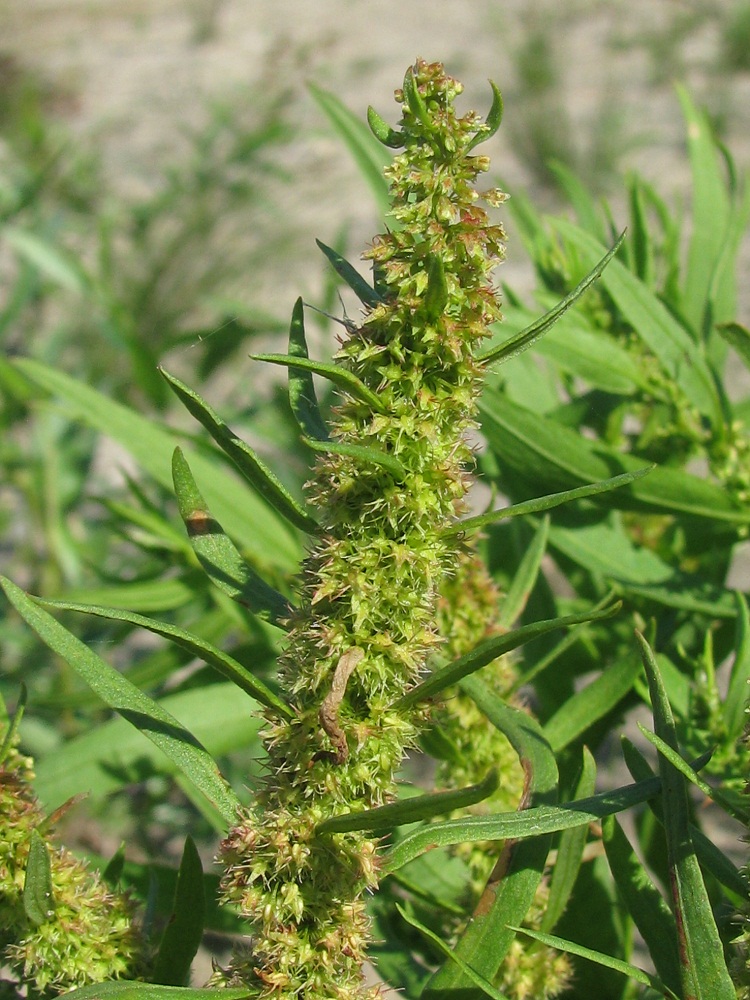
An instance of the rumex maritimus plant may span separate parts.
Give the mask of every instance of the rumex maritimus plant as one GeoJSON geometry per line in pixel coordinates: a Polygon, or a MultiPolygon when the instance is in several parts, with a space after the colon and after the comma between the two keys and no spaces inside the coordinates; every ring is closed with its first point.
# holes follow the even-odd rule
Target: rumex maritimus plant
{"type": "MultiPolygon", "coordinates": [[[[52,647],[69,659],[103,698],[137,724],[210,801],[229,830],[222,846],[222,899],[238,909],[247,936],[228,967],[214,973],[214,995],[313,999],[376,995],[361,980],[361,967],[371,937],[366,910],[367,890],[439,845],[473,844],[469,874],[487,879],[473,915],[417,884],[437,920],[440,937],[414,908],[414,884],[403,878],[405,920],[451,960],[424,984],[424,997],[502,996],[495,983],[514,996],[555,995],[569,981],[567,964],[551,965],[545,949],[534,972],[514,950],[517,928],[541,897],[547,908],[527,931],[546,947],[566,945],[548,934],[572,893],[586,839],[586,824],[658,794],[662,783],[685,797],[676,763],[611,795],[593,796],[593,763],[583,755],[580,775],[561,783],[553,750],[564,750],[570,738],[558,723],[546,732],[508,697],[517,681],[497,657],[561,627],[609,617],[609,607],[510,629],[523,600],[507,595],[498,628],[491,623],[497,593],[480,571],[470,587],[472,554],[462,538],[507,517],[534,514],[636,482],[640,469],[474,518],[461,518],[472,457],[466,434],[474,426],[476,401],[488,367],[528,346],[600,273],[615,251],[607,253],[560,307],[496,350],[481,346],[489,324],[500,316],[489,273],[502,254],[502,232],[478,205],[475,182],[488,163],[473,148],[499,125],[501,106],[497,92],[487,125],[472,114],[457,118],[452,103],[460,88],[437,64],[416,63],[398,96],[404,115],[394,130],[371,112],[372,131],[388,146],[404,149],[388,172],[395,226],[372,245],[373,287],[328,247],[324,252],[366,306],[363,322],[351,325],[333,366],[308,359],[301,302],[293,310],[289,354],[264,357],[289,369],[290,404],[310,449],[319,454],[304,506],[293,498],[197,394],[166,372],[170,386],[270,504],[312,539],[294,601],[272,589],[243,558],[210,512],[181,450],[173,455],[174,482],[181,512],[198,559],[219,589],[288,633],[281,661],[281,691],[267,687],[232,656],[179,627],[107,608],[76,608],[149,628],[198,656],[266,707],[266,778],[251,807],[243,810],[204,749],[167,711],[101,662],[8,581],[4,586],[14,604],[52,647]],[[512,781],[524,807],[419,825],[387,846],[378,841],[383,832],[478,804],[496,804],[497,774],[469,774],[451,754],[451,712],[461,725],[502,733],[515,754],[512,781]],[[405,750],[420,737],[444,763],[446,791],[397,802],[395,776],[405,750]],[[325,423],[316,404],[311,372],[325,377],[341,390],[342,401],[325,423]],[[552,833],[562,831],[551,888],[539,892],[552,833]],[[429,701],[457,686],[460,693],[435,712],[436,725],[427,730],[429,701]],[[480,845],[506,840],[501,856],[488,867],[480,845]],[[469,675],[495,662],[494,685],[469,675]],[[556,807],[561,786],[580,802],[556,807]],[[445,942],[453,929],[458,939],[452,953],[445,942]]],[[[703,979],[721,999],[729,995],[718,939],[694,856],[684,859],[683,827],[669,829],[671,861],[689,933],[682,965],[670,962],[678,931],[654,901],[670,961],[655,961],[670,990],[692,996],[703,979]]],[[[175,893],[174,911],[150,973],[153,989],[129,983],[78,993],[83,998],[137,994],[149,999],[186,983],[195,946],[200,877],[187,846],[175,893]]],[[[674,752],[674,729],[650,648],[642,644],[663,752],[674,752]]],[[[524,554],[518,577],[530,589],[547,540],[544,521],[524,554]]],[[[636,673],[626,663],[625,681],[596,704],[599,719],[632,688],[636,673]]],[[[504,753],[486,743],[474,764],[499,764],[504,753]]],[[[622,962],[616,968],[659,990],[661,982],[622,962]]],[[[628,853],[610,826],[606,834],[612,856],[628,853]]],[[[492,188],[483,197],[496,205],[503,197],[492,188]]]]}

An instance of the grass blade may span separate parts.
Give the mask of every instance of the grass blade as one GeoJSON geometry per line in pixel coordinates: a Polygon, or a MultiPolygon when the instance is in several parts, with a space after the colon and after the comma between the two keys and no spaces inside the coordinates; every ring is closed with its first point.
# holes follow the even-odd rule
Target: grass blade
{"type": "Polygon", "coordinates": [[[0,576],[0,582],[10,602],[50,649],[62,656],[103,700],[154,743],[219,811],[228,824],[234,822],[239,804],[239,800],[220,775],[214,761],[202,745],[177,720],[105,662],[43,610],[26,594],[6,578],[0,576]]]}

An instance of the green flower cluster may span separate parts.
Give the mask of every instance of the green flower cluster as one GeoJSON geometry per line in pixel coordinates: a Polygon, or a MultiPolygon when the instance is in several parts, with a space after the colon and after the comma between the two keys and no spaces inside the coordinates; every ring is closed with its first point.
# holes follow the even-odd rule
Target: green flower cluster
{"type": "Polygon", "coordinates": [[[495,189],[479,194],[475,183],[489,161],[471,150],[494,129],[473,113],[458,118],[452,103],[462,88],[437,65],[418,60],[395,95],[403,114],[396,131],[371,114],[372,129],[387,145],[404,148],[388,169],[395,229],[377,238],[367,253],[376,277],[373,305],[342,347],[336,360],[377,396],[378,404],[347,396],[334,415],[331,446],[318,462],[308,491],[322,527],[305,565],[298,604],[282,665],[287,697],[296,712],[292,722],[270,722],[266,735],[269,775],[256,806],[244,815],[222,845],[223,893],[253,925],[250,946],[214,982],[256,985],[264,997],[328,1000],[378,995],[363,988],[361,969],[369,932],[362,893],[377,883],[376,843],[362,833],[316,835],[316,825],[332,816],[371,808],[393,798],[395,773],[421,722],[421,713],[394,708],[394,703],[417,679],[440,639],[436,623],[438,595],[445,579],[456,572],[461,544],[442,531],[462,512],[472,454],[467,441],[483,376],[477,349],[500,314],[490,275],[503,256],[503,229],[490,223],[478,199],[497,206],[505,197],[495,189]]]}
{"type": "MultiPolygon", "coordinates": [[[[56,847],[50,840],[50,824],[31,790],[34,763],[17,750],[17,738],[12,738],[0,763],[0,963],[9,969],[18,985],[26,986],[27,997],[37,1000],[54,996],[73,988],[120,978],[136,978],[142,963],[143,941],[133,921],[134,908],[127,896],[109,891],[99,876],[63,848],[56,847]],[[49,860],[50,894],[47,911],[40,917],[30,912],[24,892],[33,833],[41,834],[49,860]]],[[[0,717],[0,746],[5,741],[8,724],[0,717]]]]}

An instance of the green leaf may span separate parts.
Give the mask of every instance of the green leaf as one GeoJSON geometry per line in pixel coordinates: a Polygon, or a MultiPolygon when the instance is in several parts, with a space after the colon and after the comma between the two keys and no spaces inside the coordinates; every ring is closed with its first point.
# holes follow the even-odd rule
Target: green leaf
{"type": "Polygon", "coordinates": [[[1,769],[13,744],[26,707],[28,694],[26,685],[20,681],[18,698],[16,708],[12,717],[8,719],[4,702],[0,695],[0,723],[7,723],[7,727],[3,741],[0,747],[0,767],[1,769]]]}
{"type": "Polygon", "coordinates": [[[555,753],[559,753],[614,708],[630,691],[641,669],[638,659],[634,657],[622,657],[604,671],[598,678],[578,691],[550,718],[544,727],[545,734],[555,753]]]}
{"type": "Polygon", "coordinates": [[[192,546],[204,570],[217,587],[260,617],[282,627],[294,611],[286,598],[269,585],[247,564],[220,525],[211,515],[180,448],[176,448],[173,458],[174,486],[180,512],[192,546]]]}
{"type": "Polygon", "coordinates": [[[215,763],[202,745],[177,720],[100,658],[37,605],[30,597],[4,577],[0,577],[0,584],[12,604],[48,647],[65,659],[70,665],[108,705],[138,729],[173,761],[199,791],[218,809],[228,824],[234,822],[240,802],[219,773],[215,763]]]}
{"type": "Polygon", "coordinates": [[[397,132],[370,106],[368,106],[367,113],[367,121],[374,136],[384,145],[390,148],[401,148],[404,144],[404,139],[402,134],[397,132]]]}
{"type": "MultiPolygon", "coordinates": [[[[551,842],[549,835],[504,844],[502,858],[492,873],[470,921],[455,946],[455,955],[490,981],[495,977],[516,935],[507,925],[521,923],[527,915],[542,876],[551,842]]],[[[507,737],[522,764],[525,776],[525,787],[519,811],[521,815],[530,807],[556,802],[558,787],[558,773],[554,756],[538,723],[525,713],[504,703],[500,697],[477,677],[461,680],[461,687],[494,726],[507,737]]],[[[453,966],[444,966],[430,978],[423,994],[426,1000],[443,990],[466,988],[467,984],[462,972],[453,966]]]]}
{"type": "Polygon", "coordinates": [[[750,331],[744,326],[736,322],[728,322],[720,324],[715,328],[724,341],[732,347],[737,353],[745,365],[750,369],[750,331]]]}
{"type": "MultiPolygon", "coordinates": [[[[725,964],[721,941],[690,836],[688,800],[684,778],[661,753],[659,762],[671,889],[679,939],[680,969],[683,994],[698,1000],[734,1000],[736,994],[725,964]]],[[[656,732],[674,751],[678,750],[674,721],[653,653],[642,635],[636,632],[649,684],[656,732]]]]}
{"type": "Polygon", "coordinates": [[[152,979],[160,985],[183,986],[189,984],[190,968],[201,942],[203,931],[205,911],[205,901],[202,864],[193,840],[187,835],[179,869],[172,911],[162,937],[154,965],[152,979]]]}
{"type": "MultiPolygon", "coordinates": [[[[583,853],[588,835],[588,827],[578,826],[561,833],[556,861],[550,879],[549,894],[540,929],[544,931],[551,931],[565,910],[573,890],[583,858],[583,853]]],[[[588,748],[584,746],[582,750],[582,765],[581,772],[573,793],[573,801],[590,796],[594,793],[596,778],[596,763],[588,748]]]]}
{"type": "Polygon", "coordinates": [[[441,531],[442,536],[451,536],[461,533],[482,529],[507,518],[542,512],[572,501],[605,493],[629,484],[650,473],[657,466],[653,464],[630,473],[623,474],[595,483],[522,502],[482,515],[456,522],[441,531]]]}
{"type": "Polygon", "coordinates": [[[232,657],[200,637],[176,626],[118,609],[61,601],[39,600],[45,606],[93,615],[112,620],[123,621],[146,629],[171,641],[200,659],[261,704],[287,719],[294,717],[292,709],[262,682],[251,674],[245,667],[232,657]]]}
{"type": "Polygon", "coordinates": [[[706,114],[696,108],[683,85],[676,87],[687,129],[687,143],[692,175],[692,224],[686,271],[683,285],[684,315],[698,335],[703,329],[711,281],[724,247],[729,219],[730,205],[725,182],[721,169],[717,149],[706,114]]]}
{"type": "Polygon", "coordinates": [[[662,981],[676,993],[681,987],[677,933],[674,918],[669,908],[649,876],[614,816],[608,816],[602,822],[603,842],[608,862],[619,891],[620,896],[648,948],[657,973],[662,981]]]}
{"type": "MultiPolygon", "coordinates": [[[[174,448],[182,442],[183,438],[63,373],[29,358],[18,358],[12,363],[31,380],[33,385],[62,398],[65,413],[117,441],[135,458],[139,466],[170,492],[172,488],[171,463],[174,448]]],[[[262,561],[283,570],[296,570],[301,553],[298,537],[278,515],[258,496],[248,491],[246,486],[213,461],[196,454],[191,459],[196,474],[204,485],[205,494],[211,509],[233,537],[242,539],[245,546],[262,561]]],[[[94,598],[92,602],[113,604],[113,601],[94,598]]]]}
{"type": "Polygon", "coordinates": [[[431,118],[415,80],[413,69],[410,66],[405,75],[403,85],[403,92],[406,104],[414,117],[420,121],[429,134],[435,132],[435,126],[431,118]]]}
{"type": "Polygon", "coordinates": [[[423,299],[423,306],[429,321],[436,322],[442,315],[447,305],[449,294],[442,258],[436,254],[429,255],[427,270],[428,280],[423,299]]]}
{"type": "Polygon", "coordinates": [[[631,808],[659,794],[661,787],[660,779],[653,777],[645,780],[560,806],[538,806],[518,812],[501,813],[490,816],[472,816],[429,825],[408,834],[383,856],[383,870],[386,874],[396,871],[428,850],[453,844],[485,841],[529,838],[564,830],[598,821],[605,816],[631,808]]]}
{"type": "Polygon", "coordinates": [[[584,293],[600,276],[619,249],[625,236],[624,231],[610,250],[606,252],[574,290],[543,316],[509,340],[479,356],[477,360],[487,366],[503,363],[525,351],[537,340],[545,334],[554,324],[584,293]]]}
{"type": "Polygon", "coordinates": [[[123,998],[130,1000],[250,1000],[259,995],[257,991],[247,987],[222,987],[199,989],[193,989],[169,986],[151,985],[139,982],[118,981],[83,987],[64,994],[71,1000],[119,1000],[123,998]]]}
{"type": "Polygon", "coordinates": [[[308,87],[313,97],[351,153],[361,173],[374,193],[380,214],[384,216],[390,211],[390,198],[387,183],[383,174],[383,168],[391,162],[391,156],[373,135],[368,127],[341,102],[337,96],[311,83],[308,87]]]}
{"type": "Polygon", "coordinates": [[[417,685],[393,704],[397,708],[406,708],[434,695],[467,677],[500,656],[556,629],[609,618],[620,610],[621,605],[618,603],[605,609],[536,622],[481,642],[471,651],[444,667],[437,669],[424,681],[417,685]]]}
{"type": "Polygon", "coordinates": [[[272,472],[258,457],[253,450],[234,433],[196,392],[160,367],[159,371],[189,412],[203,425],[219,446],[234,463],[239,471],[262,497],[280,514],[292,524],[306,532],[316,532],[317,524],[313,517],[296,501],[272,472]]]}
{"type": "Polygon", "coordinates": [[[727,695],[723,705],[723,715],[729,737],[734,740],[738,740],[742,734],[746,714],[745,710],[748,699],[748,685],[750,681],[750,615],[745,597],[737,591],[734,596],[737,609],[734,661],[732,665],[727,695]]]}
{"type": "MultiPolygon", "coordinates": [[[[400,905],[396,902],[396,908],[406,922],[415,928],[437,947],[451,962],[455,963],[465,977],[482,991],[486,995],[496,1000],[508,1000],[507,996],[495,988],[491,983],[475,970],[454,951],[437,935],[413,917],[400,905]]],[[[423,997],[438,995],[432,990],[428,986],[422,995],[423,997]]]]}
{"type": "Polygon", "coordinates": [[[474,149],[477,145],[489,139],[495,135],[501,124],[504,110],[502,96],[500,91],[494,82],[491,79],[489,82],[493,96],[491,107],[484,124],[479,129],[466,148],[467,153],[474,149]]]}
{"type": "MultiPolygon", "coordinates": [[[[52,808],[83,790],[100,803],[109,794],[155,773],[172,775],[179,772],[178,763],[165,756],[146,736],[119,716],[85,732],[35,762],[35,792],[47,808],[52,808]]],[[[160,706],[200,740],[215,759],[240,747],[256,747],[262,722],[256,703],[230,683],[218,683],[169,695],[159,700],[160,706]]]]}
{"type": "Polygon", "coordinates": [[[312,449],[322,453],[339,455],[351,458],[364,465],[372,465],[381,468],[390,474],[396,482],[402,482],[407,476],[407,471],[398,459],[378,448],[331,441],[316,441],[305,437],[304,442],[312,449]]]}
{"type": "MultiPolygon", "coordinates": [[[[643,467],[644,461],[636,456],[614,452],[598,444],[594,446],[575,431],[508,400],[496,391],[485,391],[480,402],[483,434],[500,460],[519,472],[526,481],[569,488],[606,479],[616,472],[633,472],[643,467]]],[[[703,479],[677,469],[659,466],[641,479],[633,482],[627,491],[616,494],[613,503],[626,509],[652,510],[737,524],[750,522],[750,510],[734,505],[721,488],[703,479]]]]}
{"type": "Polygon", "coordinates": [[[500,608],[498,623],[503,629],[509,630],[521,614],[536,583],[547,544],[549,529],[549,517],[545,515],[540,521],[529,544],[525,546],[523,554],[500,608]]]}
{"type": "Polygon", "coordinates": [[[658,978],[631,964],[550,934],[519,927],[515,930],[551,948],[555,948],[566,953],[586,959],[607,968],[612,969],[644,985],[649,986],[661,996],[665,996],[673,1000],[680,1000],[679,996],[667,988],[658,978]]]}
{"type": "Polygon", "coordinates": [[[495,792],[498,786],[497,774],[493,769],[480,783],[460,789],[415,796],[377,808],[340,815],[324,821],[316,827],[315,833],[319,835],[365,830],[379,832],[392,829],[398,826],[416,822],[473,805],[484,800],[495,792]]]}
{"type": "Polygon", "coordinates": [[[707,798],[712,800],[731,816],[746,826],[748,825],[748,814],[746,810],[737,809],[730,797],[724,795],[719,788],[714,788],[707,782],[703,780],[684,758],[661,738],[638,722],[638,728],[644,736],[674,768],[701,791],[707,798]]]}
{"type": "Polygon", "coordinates": [[[366,403],[379,413],[387,412],[380,397],[367,387],[356,375],[344,368],[334,363],[328,363],[301,357],[277,354],[254,354],[249,356],[254,360],[294,368],[324,377],[350,395],[366,403]]]}
{"type": "Polygon", "coordinates": [[[329,261],[338,275],[352,289],[363,304],[370,308],[374,308],[384,301],[380,294],[376,291],[342,255],[316,238],[316,243],[329,261]]]}
{"type": "Polygon", "coordinates": [[[67,291],[83,296],[90,288],[90,280],[78,261],[62,250],[35,233],[4,224],[2,232],[3,237],[16,253],[52,281],[67,291]]]}
{"type": "MultiPolygon", "coordinates": [[[[656,296],[624,265],[614,260],[602,275],[602,282],[621,314],[660,362],[666,375],[677,383],[693,405],[713,422],[721,421],[722,415],[712,376],[696,343],[656,296]]],[[[596,239],[566,220],[553,219],[552,226],[583,255],[584,265],[591,265],[601,257],[603,247],[596,239]]]]}
{"type": "Polygon", "coordinates": [[[68,596],[72,602],[83,604],[105,604],[116,608],[131,609],[141,612],[167,612],[184,606],[194,599],[198,583],[205,579],[202,573],[197,568],[193,571],[165,579],[150,579],[119,583],[115,586],[101,586],[90,588],[72,588],[68,596]]]}
{"type": "MultiPolygon", "coordinates": [[[[321,415],[311,372],[298,367],[289,367],[288,372],[288,391],[291,410],[303,435],[319,440],[327,440],[329,436],[327,428],[321,415]]],[[[289,333],[289,355],[300,358],[309,358],[304,323],[304,308],[302,299],[298,298],[294,305],[289,333]]]]}
{"type": "Polygon", "coordinates": [[[31,830],[23,891],[23,905],[26,916],[33,925],[38,927],[50,920],[54,913],[55,909],[49,852],[47,846],[36,829],[31,830]]]}

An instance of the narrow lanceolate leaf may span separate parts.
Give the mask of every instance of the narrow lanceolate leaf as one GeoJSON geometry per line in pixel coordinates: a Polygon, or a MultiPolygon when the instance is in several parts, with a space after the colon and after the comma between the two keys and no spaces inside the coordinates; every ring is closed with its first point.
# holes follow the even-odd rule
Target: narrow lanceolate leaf
{"type": "Polygon", "coordinates": [[[383,302],[383,298],[359,273],[345,258],[332,248],[316,238],[316,243],[331,264],[338,275],[355,293],[363,304],[370,308],[374,308],[383,302]]]}
{"type": "MultiPolygon", "coordinates": [[[[719,883],[727,888],[741,899],[747,898],[749,891],[748,877],[740,872],[727,856],[697,827],[691,823],[689,827],[690,836],[701,866],[711,873],[719,883]]],[[[654,776],[654,771],[641,753],[625,736],[621,740],[624,758],[631,775],[638,781],[647,780],[654,776]]],[[[663,826],[663,812],[659,798],[650,802],[650,808],[659,822],[663,826]]],[[[691,762],[694,770],[700,770],[709,760],[713,751],[707,751],[698,758],[691,762]]]]}
{"type": "Polygon", "coordinates": [[[600,276],[619,249],[625,236],[624,231],[614,245],[598,262],[573,291],[548,312],[508,341],[479,356],[478,360],[488,366],[503,363],[520,354],[532,346],[534,342],[544,335],[554,324],[584,293],[600,276]]]}
{"type": "Polygon", "coordinates": [[[282,366],[295,368],[315,374],[325,378],[353,397],[361,400],[380,413],[386,412],[382,400],[355,375],[351,372],[338,365],[319,361],[308,358],[277,354],[254,354],[249,356],[254,360],[266,362],[282,366]]]}
{"type": "Polygon", "coordinates": [[[448,302],[448,288],[442,260],[439,256],[433,255],[429,258],[428,269],[428,281],[423,300],[423,308],[430,319],[436,320],[441,316],[448,302]]]}
{"type": "MultiPolygon", "coordinates": [[[[515,936],[509,925],[518,925],[525,919],[541,879],[551,843],[549,835],[507,843],[469,923],[455,946],[454,955],[491,982],[500,968],[515,936]]],[[[524,794],[519,807],[519,814],[536,805],[554,805],[558,787],[558,772],[554,756],[538,723],[526,714],[504,703],[500,697],[476,676],[461,681],[462,692],[468,694],[493,725],[506,736],[523,765],[525,780],[524,794]]],[[[425,998],[438,995],[444,990],[461,990],[469,986],[465,973],[453,963],[444,966],[429,980],[423,994],[425,998]]]]}
{"type": "Polygon", "coordinates": [[[727,695],[723,707],[723,715],[729,737],[735,740],[739,739],[744,726],[745,716],[745,708],[748,699],[750,675],[750,616],[746,599],[741,593],[737,592],[735,596],[737,611],[735,643],[735,659],[732,666],[727,695]]]}
{"type": "Polygon", "coordinates": [[[232,657],[200,637],[173,625],[165,623],[134,613],[111,608],[58,601],[40,601],[46,606],[88,614],[112,620],[125,621],[168,639],[200,659],[262,704],[286,718],[292,718],[292,709],[261,681],[253,676],[245,667],[232,657]]]}
{"type": "Polygon", "coordinates": [[[604,967],[612,969],[644,985],[649,986],[660,996],[666,997],[670,1000],[680,1000],[679,995],[674,993],[655,976],[629,963],[556,936],[524,928],[517,928],[518,932],[551,948],[555,948],[566,953],[589,960],[604,967]]]}
{"type": "Polygon", "coordinates": [[[398,482],[403,481],[407,475],[406,470],[399,460],[392,455],[375,447],[357,445],[340,442],[327,441],[323,442],[305,438],[305,443],[313,450],[324,453],[340,455],[352,458],[366,465],[369,464],[377,466],[385,470],[398,482]]]}
{"type": "Polygon", "coordinates": [[[677,994],[681,986],[677,932],[674,917],[634,851],[616,819],[612,815],[602,821],[603,842],[609,865],[625,905],[648,948],[659,978],[677,994]]]}
{"type": "Polygon", "coordinates": [[[221,987],[201,989],[194,989],[146,984],[141,982],[131,982],[119,981],[84,987],[64,994],[70,1000],[126,1000],[250,1000],[257,995],[257,990],[247,987],[231,988],[221,987]]]}
{"type": "MultiPolygon", "coordinates": [[[[621,314],[660,362],[666,375],[675,380],[691,403],[703,414],[714,420],[721,420],[722,416],[712,376],[696,343],[680,323],[674,319],[662,302],[620,262],[613,260],[602,276],[602,282],[621,314]]],[[[600,257],[602,248],[596,239],[566,220],[556,219],[553,223],[555,229],[581,253],[585,261],[593,261],[600,257]]]]}
{"type": "MultiPolygon", "coordinates": [[[[643,467],[643,460],[631,455],[619,454],[598,444],[594,447],[575,431],[515,403],[492,390],[484,393],[480,405],[483,433],[492,449],[502,461],[520,473],[527,481],[558,485],[566,489],[608,478],[613,471],[633,472],[643,467]]],[[[651,510],[697,517],[734,524],[749,523],[750,511],[733,503],[724,490],[710,482],[678,469],[658,467],[641,479],[634,481],[628,490],[615,495],[613,503],[626,509],[651,510]]]]}
{"type": "Polygon", "coordinates": [[[401,825],[413,823],[462,808],[477,804],[487,798],[497,789],[498,783],[497,772],[491,771],[482,782],[460,789],[418,796],[377,808],[357,813],[350,813],[332,818],[316,826],[316,834],[327,834],[349,832],[356,830],[381,831],[389,830],[401,825]]]}
{"type": "Polygon", "coordinates": [[[394,130],[378,113],[372,106],[368,106],[367,113],[367,120],[373,135],[384,145],[390,148],[401,148],[405,142],[402,134],[394,130]]]}
{"type": "MultiPolygon", "coordinates": [[[[288,368],[288,391],[291,410],[302,433],[307,436],[319,440],[328,440],[328,430],[321,415],[311,372],[296,366],[288,368]]],[[[309,358],[304,325],[304,308],[302,299],[298,298],[294,305],[289,333],[289,356],[305,359],[309,358]]]]}
{"type": "MultiPolygon", "coordinates": [[[[556,861],[551,875],[548,900],[540,928],[544,931],[551,931],[565,910],[573,890],[582,861],[588,833],[587,827],[579,826],[563,832],[560,838],[556,861]]],[[[587,747],[583,747],[581,772],[574,790],[574,799],[589,797],[594,793],[596,778],[596,762],[587,747]]]]}
{"type": "Polygon", "coordinates": [[[623,474],[595,483],[522,502],[482,515],[456,522],[443,531],[442,535],[454,535],[481,529],[507,518],[542,512],[575,500],[582,499],[611,491],[630,484],[648,474],[654,469],[654,464],[632,472],[623,474]]]}
{"type": "Polygon", "coordinates": [[[291,495],[272,472],[258,457],[253,450],[234,433],[199,395],[174,376],[160,368],[161,374],[187,409],[205,428],[242,474],[275,510],[297,527],[308,532],[313,532],[318,528],[315,520],[291,495]]]}
{"type": "Polygon", "coordinates": [[[173,908],[162,937],[151,978],[160,985],[183,986],[189,983],[190,968],[201,941],[203,931],[206,905],[201,861],[192,838],[187,836],[178,873],[173,908]]]}
{"type": "Polygon", "coordinates": [[[549,720],[543,730],[554,751],[558,753],[583,734],[593,725],[610,711],[628,694],[641,670],[640,662],[634,657],[627,658],[623,657],[610,666],[597,678],[579,691],[562,706],[549,720]]]}
{"type": "Polygon", "coordinates": [[[396,903],[396,908],[406,922],[415,928],[452,962],[456,965],[465,978],[479,988],[481,992],[495,1000],[508,1000],[507,996],[503,994],[486,979],[461,958],[436,934],[417,920],[400,905],[396,903]]]}
{"type": "Polygon", "coordinates": [[[746,811],[738,809],[729,797],[723,795],[719,788],[714,788],[707,782],[700,777],[687,761],[675,750],[661,738],[647,729],[642,724],[638,723],[638,727],[643,735],[676,770],[699,789],[707,798],[712,800],[729,814],[743,824],[748,825],[748,815],[746,811]]]}
{"type": "MultiPolygon", "coordinates": [[[[676,916],[679,941],[681,983],[684,996],[701,1000],[734,1000],[736,994],[724,960],[722,945],[689,831],[689,813],[685,779],[664,756],[659,754],[659,771],[663,787],[662,798],[673,909],[676,916]]],[[[656,732],[673,750],[677,750],[676,729],[669,704],[654,655],[644,637],[636,632],[648,680],[656,732]]]]}
{"type": "Polygon", "coordinates": [[[557,629],[608,618],[617,613],[622,605],[618,602],[606,609],[537,622],[524,626],[505,634],[486,640],[479,644],[471,651],[445,667],[439,669],[396,702],[394,707],[406,707],[433,696],[448,687],[452,686],[500,656],[532,640],[557,629]]]}
{"type": "Polygon", "coordinates": [[[211,515],[180,448],[176,448],[173,458],[173,477],[178,506],[194,551],[207,574],[218,588],[259,616],[282,627],[293,611],[289,602],[265,581],[247,564],[220,525],[211,515]]]}
{"type": "Polygon", "coordinates": [[[308,86],[312,95],[333,126],[351,153],[359,169],[375,196],[380,214],[385,215],[391,207],[387,183],[383,174],[383,168],[390,163],[391,157],[367,126],[344,105],[337,96],[312,84],[308,86]]]}
{"type": "MultiPolygon", "coordinates": [[[[119,443],[137,461],[138,465],[168,490],[172,490],[171,461],[174,448],[183,441],[180,436],[57,369],[29,358],[16,358],[13,363],[34,388],[37,398],[51,393],[67,415],[119,443]]],[[[192,459],[194,467],[202,482],[211,508],[234,537],[243,538],[254,555],[268,565],[288,571],[297,567],[301,552],[298,534],[258,495],[248,492],[246,485],[206,456],[197,453],[192,459]]],[[[97,603],[112,603],[96,598],[97,603]]]]}
{"type": "Polygon", "coordinates": [[[433,848],[471,842],[527,838],[569,829],[601,820],[605,816],[623,811],[652,798],[661,792],[660,778],[653,777],[614,790],[559,806],[537,806],[518,812],[502,813],[491,816],[474,816],[433,824],[410,833],[383,856],[383,872],[388,873],[396,871],[415,858],[433,848]]]}
{"type": "Polygon", "coordinates": [[[739,355],[746,366],[750,369],[750,331],[744,326],[736,322],[731,321],[718,325],[716,329],[719,334],[739,355]]]}
{"type": "Polygon", "coordinates": [[[493,96],[491,107],[484,124],[478,131],[467,147],[467,152],[469,152],[479,144],[491,138],[497,131],[502,121],[504,107],[502,96],[500,91],[494,82],[491,80],[489,81],[493,96]]]}
{"type": "Polygon", "coordinates": [[[8,720],[5,706],[0,695],[0,722],[7,722],[7,727],[3,741],[0,747],[0,767],[2,767],[10,749],[14,745],[14,741],[24,713],[27,700],[27,689],[25,684],[21,681],[20,686],[18,699],[15,711],[12,717],[8,720]]]}
{"type": "Polygon", "coordinates": [[[549,516],[545,515],[540,521],[529,544],[525,546],[525,550],[502,602],[498,617],[498,624],[502,630],[509,630],[520,616],[536,584],[547,545],[550,522],[549,516]]]}
{"type": "Polygon", "coordinates": [[[32,830],[26,868],[23,892],[23,907],[28,920],[35,926],[40,926],[48,921],[53,915],[55,907],[51,874],[51,866],[48,848],[37,830],[32,830]]]}
{"type": "Polygon", "coordinates": [[[166,754],[195,787],[218,809],[228,824],[234,822],[240,802],[220,775],[214,761],[201,744],[172,716],[99,657],[43,610],[27,595],[10,581],[0,576],[0,582],[9,600],[50,649],[62,656],[105,703],[125,718],[166,754]]]}

